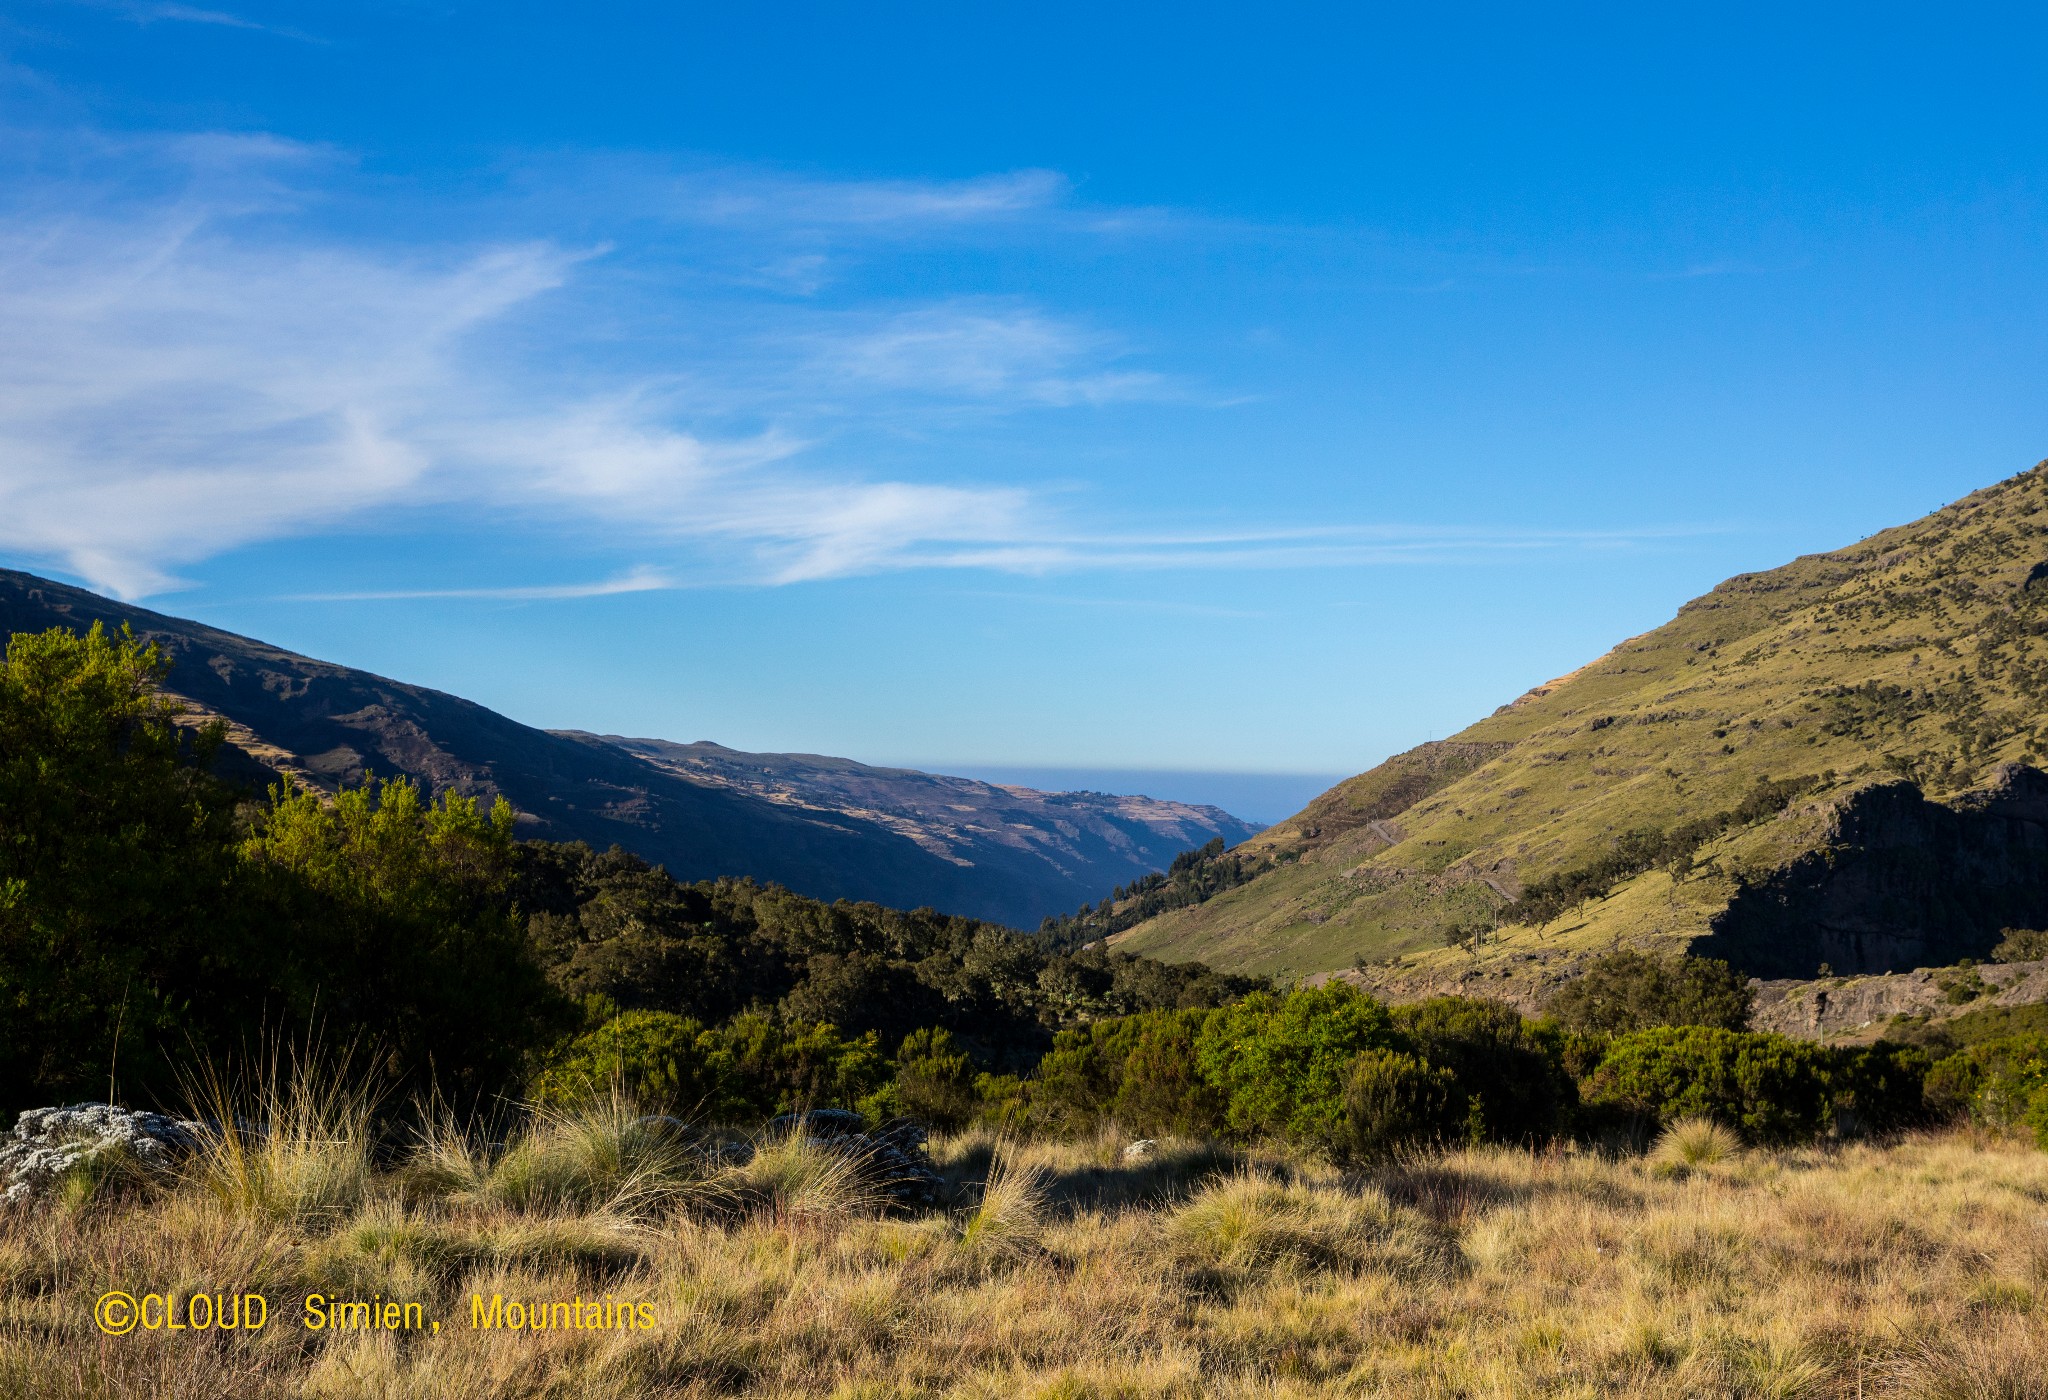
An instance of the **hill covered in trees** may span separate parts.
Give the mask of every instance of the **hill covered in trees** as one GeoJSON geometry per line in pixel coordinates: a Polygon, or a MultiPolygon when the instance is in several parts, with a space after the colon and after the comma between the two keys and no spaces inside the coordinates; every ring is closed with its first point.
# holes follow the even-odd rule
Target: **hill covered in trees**
{"type": "Polygon", "coordinates": [[[1422,745],[1340,785],[1231,853],[1243,866],[1271,863],[1256,879],[1199,902],[1147,912],[1114,947],[1293,976],[1351,968],[1369,984],[1414,991],[1480,983],[1532,1005],[1589,951],[1621,945],[1696,950],[1765,977],[1884,971],[1985,956],[2006,928],[2048,923],[2048,781],[2036,769],[2048,751],[2048,472],[2041,466],[1848,548],[1733,578],[1683,607],[1672,621],[1525,695],[1447,740],[1422,745]]]}
{"type": "Polygon", "coordinates": [[[445,791],[432,801],[408,778],[342,787],[333,797],[285,780],[259,799],[214,775],[226,726],[199,724],[161,689],[165,659],[132,637],[58,630],[12,638],[0,669],[0,1110],[91,1096],[150,1098],[173,1091],[180,1066],[258,1054],[283,1039],[353,1044],[383,1082],[474,1100],[523,1089],[564,1043],[622,1016],[655,1011],[709,1028],[745,1021],[767,1057],[806,1073],[835,1052],[890,1053],[915,1030],[958,1038],[950,1053],[985,1073],[1029,1066],[1060,1031],[1106,1015],[1222,1004],[1254,988],[1254,981],[1120,954],[1058,952],[1002,926],[955,915],[843,901],[826,903],[744,878],[686,882],[621,849],[522,841],[513,807],[445,791]]]}

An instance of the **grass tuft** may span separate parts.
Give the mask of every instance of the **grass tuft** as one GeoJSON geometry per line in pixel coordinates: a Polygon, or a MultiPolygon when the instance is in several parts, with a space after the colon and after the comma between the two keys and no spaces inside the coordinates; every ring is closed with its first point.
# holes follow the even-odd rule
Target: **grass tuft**
{"type": "Polygon", "coordinates": [[[213,1128],[187,1167],[219,1202],[233,1212],[256,1218],[290,1222],[340,1218],[360,1207],[374,1190],[373,1125],[378,1096],[366,1077],[356,1073],[348,1055],[332,1059],[315,1051],[273,1061],[244,1089],[217,1078],[207,1081],[202,1097],[213,1128]]]}
{"type": "Polygon", "coordinates": [[[1048,1179],[1040,1169],[1019,1163],[998,1148],[994,1156],[977,1204],[964,1220],[959,1237],[960,1248],[970,1256],[986,1261],[1020,1257],[1040,1244],[1050,1215],[1051,1200],[1048,1179]]]}
{"type": "Polygon", "coordinates": [[[616,1094],[592,1099],[569,1108],[540,1110],[527,1128],[484,1170],[482,1150],[443,1130],[427,1139],[414,1165],[431,1177],[455,1184],[478,1179],[468,1194],[487,1202],[526,1212],[599,1211],[622,1216],[643,1215],[672,1202],[704,1177],[703,1158],[672,1119],[644,1114],[628,1099],[616,1094]]]}
{"type": "Polygon", "coordinates": [[[1734,1132],[1716,1121],[1706,1117],[1689,1117],[1675,1120],[1664,1129],[1651,1148],[1648,1157],[1653,1167],[1669,1173],[1701,1170],[1724,1165],[1737,1159],[1743,1152],[1741,1140],[1734,1132]]]}

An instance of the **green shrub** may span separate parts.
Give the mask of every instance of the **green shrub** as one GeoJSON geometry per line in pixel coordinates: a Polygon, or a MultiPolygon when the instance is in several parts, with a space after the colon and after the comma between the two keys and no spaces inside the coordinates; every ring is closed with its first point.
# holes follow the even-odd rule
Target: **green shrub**
{"type": "Polygon", "coordinates": [[[2048,1082],[2037,1086],[2030,1095],[2023,1117],[2024,1122],[2033,1132],[2036,1144],[2044,1150],[2048,1150],[2048,1082]]]}
{"type": "Polygon", "coordinates": [[[570,1103],[614,1089],[637,1100],[693,1108],[717,1098],[718,1087],[702,1043],[707,1029],[698,1021],[666,1012],[640,1010],[622,1013],[574,1040],[536,1082],[533,1095],[543,1103],[570,1103]]]}
{"type": "Polygon", "coordinates": [[[1530,1023],[1511,1007],[1494,1001],[1455,997],[1440,997],[1391,1009],[1392,1022],[1419,1058],[1450,1076],[1450,1111],[1456,1122],[1473,1126],[1473,1135],[1491,1141],[1524,1144],[1541,1143],[1570,1126],[1577,1099],[1576,1083],[1564,1067],[1565,1035],[1554,1026],[1530,1023]]]}
{"type": "Polygon", "coordinates": [[[1930,1114],[1940,1118],[1954,1117],[1968,1112],[1982,1078],[1980,1067],[1967,1052],[1958,1051],[1933,1063],[1923,1081],[1923,1094],[1930,1114]]]}
{"type": "Polygon", "coordinates": [[[1343,982],[1333,981],[1322,986],[1294,991],[1283,998],[1261,992],[1210,1014],[1196,1040],[1196,1058],[1204,1078],[1224,1095],[1224,1120],[1229,1131],[1247,1137],[1266,1135],[1327,1144],[1339,1140],[1345,1130],[1345,1085],[1353,1061],[1365,1050],[1399,1048],[1399,1039],[1387,1007],[1343,982]]]}
{"type": "Polygon", "coordinates": [[[906,1037],[898,1051],[894,1084],[898,1112],[934,1127],[950,1130],[966,1125],[981,1105],[976,1088],[977,1073],[970,1059],[957,1049],[949,1032],[938,1028],[919,1030],[906,1037]]]}
{"type": "Polygon", "coordinates": [[[1586,1100],[1664,1122],[1683,1117],[1709,1117],[1737,1129],[1755,1143],[1773,1145],[1812,1140],[1831,1124],[1832,1099],[1826,1054],[1819,1047],[1775,1035],[1742,1033],[1707,1027],[1665,1027],[1619,1036],[1585,1088],[1586,1100]]]}
{"type": "Polygon", "coordinates": [[[1927,1091],[1931,1100],[1938,1093],[1943,1104],[1953,1110],[1966,1109],[1971,1119],[1984,1126],[2007,1131],[2027,1127],[2043,1147],[2048,1149],[2048,1036],[2017,1035],[1973,1044],[1937,1063],[1927,1075],[1927,1091]]]}
{"type": "Polygon", "coordinates": [[[740,1016],[724,1026],[708,1029],[693,1020],[665,1012],[640,1010],[623,1013],[570,1043],[537,1080],[534,1093],[542,1102],[563,1103],[617,1090],[645,1102],[666,1104],[688,1117],[728,1123],[753,1122],[802,1108],[855,1105],[888,1080],[888,1065],[870,1033],[848,1039],[830,1025],[793,1025],[757,1015],[740,1016]]]}
{"type": "Polygon", "coordinates": [[[1378,1160],[1392,1155],[1403,1147],[1440,1139],[1460,1117],[1452,1106],[1464,1096],[1452,1073],[1406,1052],[1378,1048],[1362,1051],[1352,1062],[1345,1081],[1343,1130],[1338,1145],[1345,1154],[1357,1160],[1378,1160]]]}
{"type": "Polygon", "coordinates": [[[2002,939],[1991,952],[1992,960],[2001,963],[2025,962],[2048,959],[2048,930],[2008,928],[2001,930],[2002,939]]]}
{"type": "Polygon", "coordinates": [[[1837,1127],[1848,1132],[1887,1133],[1910,1127],[1930,1117],[1926,1082],[1934,1066],[1933,1057],[1922,1047],[1881,1042],[1867,1047],[1843,1047],[1825,1051],[1832,1109],[1837,1127]]]}
{"type": "Polygon", "coordinates": [[[1208,1135],[1224,1130],[1225,1097],[1205,1076],[1196,1056],[1196,1039],[1211,1012],[1196,1010],[1151,1012],[1096,1022],[1086,1028],[1061,1032],[1029,1083],[1030,1114],[1041,1126],[1064,1131],[1085,1131],[1109,1121],[1141,1135],[1208,1135]]]}
{"type": "Polygon", "coordinates": [[[1720,960],[1680,956],[1655,956],[1624,949],[1592,960],[1578,977],[1561,989],[1546,1007],[1547,1014],[1571,1029],[1619,1034],[1659,1026],[1705,1026],[1737,1031],[1747,1029],[1753,1000],[1747,977],[1720,960]]]}

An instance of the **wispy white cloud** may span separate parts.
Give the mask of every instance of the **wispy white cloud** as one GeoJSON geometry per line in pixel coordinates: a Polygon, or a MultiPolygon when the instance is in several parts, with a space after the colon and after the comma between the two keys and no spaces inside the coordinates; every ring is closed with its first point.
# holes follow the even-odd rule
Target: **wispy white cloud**
{"type": "Polygon", "coordinates": [[[138,24],[146,25],[160,22],[187,23],[258,31],[296,40],[318,42],[313,36],[292,28],[263,23],[228,11],[180,3],[175,0],[67,0],[72,4],[83,8],[111,12],[138,24]]]}
{"type": "Polygon", "coordinates": [[[504,600],[513,601],[570,600],[669,590],[683,585],[665,572],[642,566],[610,579],[590,583],[523,586],[401,589],[322,592],[281,595],[279,601],[333,602],[438,599],[504,600]]]}
{"type": "Polygon", "coordinates": [[[886,315],[859,328],[816,338],[816,364],[833,377],[890,389],[995,403],[1064,406],[1160,397],[1171,391],[1166,378],[1154,372],[1110,368],[1117,349],[1110,337],[1023,305],[983,299],[953,302],[886,315]]]}
{"type": "MultiPolygon", "coordinates": [[[[450,505],[596,521],[649,541],[710,543],[734,548],[754,576],[789,581],[887,567],[936,545],[1005,538],[1026,505],[1018,490],[822,477],[792,464],[805,440],[772,423],[748,434],[709,435],[677,423],[673,392],[643,376],[571,393],[531,365],[490,360],[478,343],[543,302],[591,256],[543,241],[421,253],[342,246],[243,221],[285,208],[276,190],[308,152],[282,143],[195,141],[150,152],[185,169],[181,187],[138,200],[113,185],[45,187],[0,215],[0,548],[50,561],[127,597],[176,587],[175,569],[229,548],[398,510],[450,505]]],[[[889,387],[916,388],[912,366],[902,365],[889,387]]]]}
{"type": "Polygon", "coordinates": [[[935,181],[805,179],[763,171],[720,169],[691,172],[668,180],[662,206],[670,216],[740,226],[788,228],[823,227],[887,230],[1007,220],[1023,213],[1050,209],[1065,201],[1071,190],[1065,177],[1047,170],[1025,170],[959,180],[935,181]]]}
{"type": "MultiPolygon", "coordinates": [[[[129,598],[178,587],[178,570],[238,546],[438,512],[481,529],[496,521],[601,533],[618,552],[656,562],[595,583],[375,589],[320,597],[574,598],[682,586],[711,577],[783,584],[904,568],[1053,571],[1317,567],[1601,545],[1553,534],[1364,529],[1082,532],[1028,485],[892,479],[846,466],[830,444],[861,424],[941,428],[960,417],[1189,396],[1108,332],[1019,298],[768,309],[754,322],[725,299],[716,327],[671,329],[705,309],[684,295],[662,304],[663,332],[628,357],[574,359],[565,346],[626,336],[644,292],[626,252],[543,236],[425,246],[316,233],[311,218],[348,164],[338,153],[264,137],[198,136],[143,143],[68,136],[37,169],[32,141],[0,204],[0,552],[51,564],[129,598]]],[[[1030,216],[1070,197],[1059,177],[1033,171],[953,183],[815,182],[727,174],[693,186],[691,217],[762,229],[924,230],[1030,216]]],[[[753,233],[739,242],[780,250],[785,279],[825,275],[791,244],[753,233]]]]}

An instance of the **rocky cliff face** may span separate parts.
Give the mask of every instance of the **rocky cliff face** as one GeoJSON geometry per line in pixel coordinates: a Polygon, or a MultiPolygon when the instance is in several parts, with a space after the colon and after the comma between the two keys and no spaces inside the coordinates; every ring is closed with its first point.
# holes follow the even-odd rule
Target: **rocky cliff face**
{"type": "Polygon", "coordinates": [[[1988,787],[1947,804],[1928,800],[1913,783],[1902,781],[1863,788],[1843,801],[1823,843],[1757,882],[1744,881],[1691,950],[1767,978],[1815,977],[1824,965],[1838,974],[1882,973],[1985,957],[2006,927],[2038,927],[2048,922],[2048,776],[2032,766],[2001,766],[1988,787]]]}

